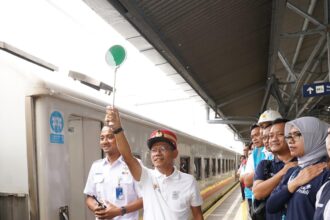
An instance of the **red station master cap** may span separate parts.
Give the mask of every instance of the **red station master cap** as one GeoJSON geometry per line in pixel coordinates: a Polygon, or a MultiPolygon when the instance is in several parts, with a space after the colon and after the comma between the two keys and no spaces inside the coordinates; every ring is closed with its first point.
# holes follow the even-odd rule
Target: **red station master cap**
{"type": "Polygon", "coordinates": [[[154,143],[160,142],[164,142],[168,143],[175,149],[177,148],[176,141],[177,143],[177,138],[175,134],[171,131],[167,130],[156,130],[152,132],[147,142],[149,149],[151,149],[151,148],[154,143]]]}

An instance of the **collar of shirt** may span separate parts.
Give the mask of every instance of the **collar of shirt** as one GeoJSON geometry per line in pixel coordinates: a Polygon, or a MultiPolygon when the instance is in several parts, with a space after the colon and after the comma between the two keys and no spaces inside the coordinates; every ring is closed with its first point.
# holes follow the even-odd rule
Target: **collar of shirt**
{"type": "Polygon", "coordinates": [[[168,176],[165,175],[160,172],[155,168],[155,173],[157,178],[160,179],[164,180],[165,179],[180,179],[180,173],[175,166],[173,166],[174,170],[172,174],[168,176]]]}
{"type": "Polygon", "coordinates": [[[107,158],[108,157],[103,158],[102,160],[102,164],[103,166],[108,165],[112,167],[120,164],[124,163],[124,160],[122,156],[121,155],[118,159],[111,164],[110,163],[107,158]]]}
{"type": "MultiPolygon", "coordinates": [[[[274,159],[273,159],[275,163],[279,163],[283,161],[279,160],[277,156],[274,156],[274,159]]],[[[296,159],[298,158],[294,157],[289,161],[287,162],[294,162],[298,160],[296,159]]]]}
{"type": "Polygon", "coordinates": [[[283,161],[279,160],[277,156],[274,156],[274,159],[273,159],[276,164],[281,162],[283,161]]]}

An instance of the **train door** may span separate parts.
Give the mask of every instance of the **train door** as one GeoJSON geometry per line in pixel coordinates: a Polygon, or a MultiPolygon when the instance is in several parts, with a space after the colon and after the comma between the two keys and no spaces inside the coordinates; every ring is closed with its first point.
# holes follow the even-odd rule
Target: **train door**
{"type": "Polygon", "coordinates": [[[208,158],[204,158],[204,178],[208,178],[210,175],[210,159],[208,158]]]}
{"type": "Polygon", "coordinates": [[[196,180],[200,180],[201,178],[201,159],[200,157],[196,157],[195,159],[194,157],[194,175],[196,179],[196,180]]]}
{"type": "Polygon", "coordinates": [[[214,158],[212,158],[212,175],[215,176],[216,174],[216,159],[214,158]]]}
{"type": "Polygon", "coordinates": [[[180,157],[180,171],[186,173],[190,173],[190,157],[185,156],[181,156],[183,157],[180,157]]]}
{"type": "Polygon", "coordinates": [[[70,115],[68,125],[69,141],[70,181],[70,191],[69,212],[70,220],[90,220],[95,218],[85,205],[85,197],[83,192],[90,168],[92,163],[96,160],[101,158],[102,154],[99,145],[99,138],[101,126],[101,122],[96,120],[73,116],[70,115]]]}

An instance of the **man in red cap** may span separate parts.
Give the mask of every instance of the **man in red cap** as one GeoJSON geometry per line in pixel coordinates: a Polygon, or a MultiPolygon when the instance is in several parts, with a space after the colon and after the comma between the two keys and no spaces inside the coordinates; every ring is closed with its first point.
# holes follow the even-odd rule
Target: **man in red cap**
{"type": "Polygon", "coordinates": [[[119,114],[117,109],[108,106],[107,111],[106,120],[111,128],[118,144],[118,148],[128,167],[134,179],[138,182],[138,186],[140,187],[143,200],[144,213],[143,220],[189,220],[191,209],[194,220],[201,220],[203,217],[201,209],[202,201],[196,180],[192,175],[181,172],[175,168],[174,163],[175,159],[178,155],[176,134],[168,130],[155,130],[150,136],[147,143],[150,150],[152,164],[154,165],[155,169],[149,169],[141,165],[133,155],[122,128],[119,114]]]}

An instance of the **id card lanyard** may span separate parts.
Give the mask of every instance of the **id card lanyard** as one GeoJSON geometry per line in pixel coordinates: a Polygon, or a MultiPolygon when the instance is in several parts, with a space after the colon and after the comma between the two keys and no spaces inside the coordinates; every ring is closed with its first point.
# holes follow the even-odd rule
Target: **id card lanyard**
{"type": "Polygon", "coordinates": [[[124,200],[124,194],[123,187],[121,185],[121,179],[119,176],[118,180],[118,184],[115,190],[116,190],[116,200],[124,200]]]}

